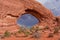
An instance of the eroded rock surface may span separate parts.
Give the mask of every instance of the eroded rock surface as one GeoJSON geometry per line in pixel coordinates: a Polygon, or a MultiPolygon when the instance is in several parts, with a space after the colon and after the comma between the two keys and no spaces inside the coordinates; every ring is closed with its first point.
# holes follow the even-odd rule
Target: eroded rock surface
{"type": "Polygon", "coordinates": [[[52,13],[51,11],[46,8],[41,4],[37,2],[34,0],[0,0],[0,33],[4,33],[4,31],[9,30],[10,31],[14,31],[18,30],[19,26],[19,24],[18,26],[16,22],[19,17],[22,17],[20,16],[26,13],[30,13],[36,17],[36,19],[37,17],[40,22],[36,25],[47,26],[51,27],[60,26],[60,17],[55,17],[52,13]]]}

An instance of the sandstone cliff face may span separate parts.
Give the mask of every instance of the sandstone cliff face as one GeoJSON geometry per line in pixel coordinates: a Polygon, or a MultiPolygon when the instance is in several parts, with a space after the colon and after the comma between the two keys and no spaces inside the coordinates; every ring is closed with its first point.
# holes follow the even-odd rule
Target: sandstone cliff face
{"type": "MultiPolygon", "coordinates": [[[[57,19],[53,16],[55,15],[52,15],[51,11],[50,11],[42,5],[39,3],[33,0],[12,0],[14,1],[10,0],[0,0],[0,26],[2,27],[3,26],[4,28],[6,24],[6,26],[11,25],[11,26],[14,25],[14,26],[17,25],[16,21],[19,17],[20,16],[26,13],[30,13],[39,19],[40,22],[39,25],[41,24],[44,25],[45,24],[47,26],[55,26],[59,23],[60,23],[60,22],[55,21],[53,21],[57,19]]],[[[60,25],[60,24],[59,24],[59,25],[60,25]]]]}
{"type": "Polygon", "coordinates": [[[53,15],[51,11],[46,8],[41,4],[37,2],[34,0],[0,0],[0,32],[4,32],[6,30],[13,31],[18,29],[19,28],[19,24],[18,26],[16,22],[19,17],[22,17],[20,16],[26,13],[30,13],[36,17],[36,19],[37,17],[40,22],[36,25],[40,25],[52,27],[59,25],[60,27],[60,18],[58,16],[57,18],[53,15]],[[57,21],[57,19],[58,19],[58,20],[57,21]]]}

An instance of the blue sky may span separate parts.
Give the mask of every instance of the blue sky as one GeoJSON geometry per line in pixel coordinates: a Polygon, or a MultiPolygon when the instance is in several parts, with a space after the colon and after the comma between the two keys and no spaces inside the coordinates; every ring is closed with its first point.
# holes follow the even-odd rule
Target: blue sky
{"type": "Polygon", "coordinates": [[[46,0],[35,0],[43,4],[48,1],[46,0]]]}
{"type": "Polygon", "coordinates": [[[17,20],[18,24],[23,25],[29,27],[30,27],[38,23],[39,21],[39,20],[30,14],[25,14],[21,16],[22,17],[17,20]]]}
{"type": "Polygon", "coordinates": [[[35,0],[37,1],[44,5],[45,7],[52,11],[55,16],[60,16],[60,0],[35,0]]]}

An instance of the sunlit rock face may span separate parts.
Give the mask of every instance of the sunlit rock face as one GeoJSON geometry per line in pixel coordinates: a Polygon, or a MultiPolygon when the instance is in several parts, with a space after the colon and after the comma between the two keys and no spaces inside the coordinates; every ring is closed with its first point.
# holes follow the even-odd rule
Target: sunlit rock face
{"type": "MultiPolygon", "coordinates": [[[[0,0],[0,29],[1,31],[0,32],[3,32],[7,30],[12,31],[12,32],[17,30],[19,27],[19,25],[17,23],[18,18],[22,16],[24,14],[26,14],[26,12],[32,15],[38,19],[39,21],[40,22],[36,24],[39,25],[40,25],[52,27],[57,26],[59,24],[60,25],[58,21],[57,21],[55,16],[53,15],[51,11],[46,8],[41,4],[38,2],[34,0],[22,0],[24,1],[20,0],[12,0],[14,1],[10,0],[0,0]],[[4,29],[4,30],[3,31],[3,29],[4,29]]],[[[59,21],[59,18],[58,19],[59,21]]]]}
{"type": "MultiPolygon", "coordinates": [[[[21,19],[22,15],[25,15],[26,13],[29,14],[29,15],[26,15],[30,17],[29,15],[33,15],[34,19],[33,23],[34,23],[34,27],[37,28],[35,27],[35,23],[34,22],[36,22],[36,20],[39,20],[39,21],[37,21],[37,23],[36,24],[38,28],[40,28],[43,29],[42,31],[45,31],[43,28],[45,28],[47,25],[49,28],[53,28],[57,26],[60,26],[60,17],[56,17],[52,14],[52,12],[46,8],[43,5],[36,1],[35,0],[0,0],[0,34],[3,34],[2,37],[1,37],[1,35],[0,35],[0,40],[35,40],[35,37],[33,39],[32,36],[33,34],[31,35],[30,36],[28,35],[29,37],[25,37],[24,33],[25,34],[25,32],[20,34],[20,33],[17,32],[20,31],[19,29],[20,29],[21,26],[20,26],[21,24],[20,25],[17,22],[18,19],[21,19]],[[4,34],[5,32],[8,31],[8,35],[11,33],[11,35],[9,37],[5,37],[5,35],[4,34]],[[37,19],[35,20],[35,19],[37,19]],[[9,33],[9,32],[11,32],[9,33]],[[21,35],[21,34],[23,34],[21,35]],[[1,39],[1,38],[3,38],[1,39]],[[23,36],[24,35],[24,36],[23,36]]],[[[46,30],[47,32],[42,32],[42,37],[39,38],[43,40],[48,40],[48,39],[51,40],[52,39],[47,37],[49,32],[50,33],[51,30],[49,29],[49,30],[46,30]],[[44,39],[43,39],[44,38],[44,39]]],[[[56,37],[54,36],[54,37],[52,37],[53,39],[52,40],[55,40],[55,38],[59,38],[60,36],[57,37],[57,36],[56,37]]],[[[25,22],[25,20],[26,18],[23,18],[24,20],[23,22],[25,22]]],[[[30,21],[33,20],[33,18],[30,19],[30,21]]],[[[28,34],[28,32],[27,31],[29,31],[29,30],[26,31],[27,33],[28,34]]],[[[29,18],[27,17],[28,20],[29,18]]],[[[31,24],[32,24],[32,21],[31,24]]],[[[30,23],[30,22],[28,24],[30,23]]],[[[41,32],[39,34],[40,34],[41,32]]],[[[53,33],[51,32],[51,33],[53,33]]],[[[25,24],[25,23],[24,23],[25,24]]],[[[34,29],[35,30],[35,29],[34,29]]],[[[22,30],[21,31],[22,31],[22,30]]],[[[25,31],[25,30],[24,31],[25,31]]],[[[54,31],[54,30],[53,30],[54,31]]]]}

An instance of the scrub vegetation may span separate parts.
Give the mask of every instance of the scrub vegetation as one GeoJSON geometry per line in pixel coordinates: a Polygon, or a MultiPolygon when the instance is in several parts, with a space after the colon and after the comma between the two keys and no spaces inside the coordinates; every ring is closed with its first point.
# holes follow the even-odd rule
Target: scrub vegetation
{"type": "MultiPolygon", "coordinates": [[[[30,28],[24,27],[20,27],[18,31],[14,33],[10,33],[9,31],[4,31],[6,32],[2,35],[0,35],[0,39],[1,37],[2,39],[6,37],[9,37],[14,34],[16,37],[21,37],[16,35],[18,34],[24,34],[24,37],[28,37],[31,36],[31,38],[40,39],[42,35],[42,33],[45,33],[43,32],[47,33],[46,32],[44,31],[49,30],[51,29],[47,26],[44,28],[42,29],[38,27],[40,26],[34,26],[30,28]]],[[[50,32],[47,37],[48,38],[53,38],[55,34],[56,34],[60,33],[60,31],[59,33],[60,27],[54,27],[53,31],[54,30],[52,33],[50,32]]]]}

